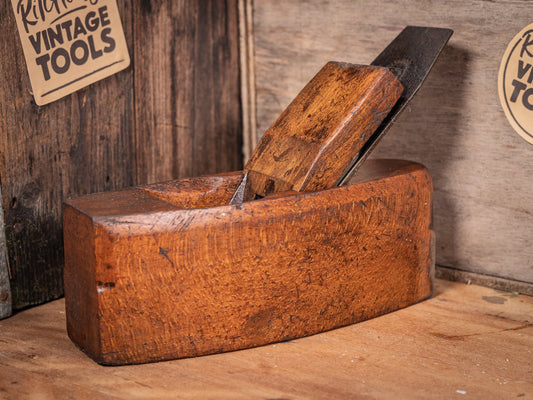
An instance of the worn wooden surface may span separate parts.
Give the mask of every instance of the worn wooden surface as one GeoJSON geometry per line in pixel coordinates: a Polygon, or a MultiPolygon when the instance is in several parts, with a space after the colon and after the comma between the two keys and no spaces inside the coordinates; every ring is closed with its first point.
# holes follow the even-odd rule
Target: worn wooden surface
{"type": "Polygon", "coordinates": [[[148,0],[137,3],[118,0],[120,13],[132,61],[130,68],[47,106],[39,107],[34,104],[11,5],[8,1],[0,1],[0,15],[3,28],[0,33],[0,75],[2,79],[0,95],[0,169],[5,226],[14,308],[18,309],[63,295],[62,276],[63,255],[61,219],[61,202],[67,197],[190,175],[198,175],[242,168],[239,90],[237,1],[197,1],[169,2],[162,0],[148,0]]]}
{"type": "Polygon", "coordinates": [[[90,360],[68,339],[65,327],[64,301],[60,300],[21,313],[0,323],[0,397],[7,400],[32,399],[184,399],[369,399],[529,399],[533,394],[533,327],[530,322],[533,311],[533,298],[476,286],[437,280],[433,298],[402,310],[361,323],[310,337],[247,350],[202,357],[128,367],[102,367],[90,360]]]}
{"type": "Polygon", "coordinates": [[[64,208],[65,252],[65,289],[68,332],[73,341],[100,363],[116,365],[157,361],[230,351],[309,335],[371,318],[412,304],[428,297],[431,290],[432,249],[431,212],[431,180],[424,166],[408,162],[387,160],[368,164],[370,170],[375,163],[378,169],[356,184],[319,192],[303,193],[227,206],[231,193],[226,187],[236,184],[243,173],[222,176],[230,184],[220,185],[220,176],[199,178],[200,185],[209,195],[197,190],[195,199],[189,191],[175,193],[174,204],[160,199],[161,192],[179,190],[181,185],[173,182],[136,189],[90,195],[70,200],[64,208]],[[218,207],[194,208],[211,197],[218,207]],[[149,194],[155,188],[158,197],[149,194]]]}
{"type": "Polygon", "coordinates": [[[333,2],[324,0],[296,1],[265,0],[254,2],[253,18],[255,57],[255,74],[258,136],[264,132],[321,65],[330,60],[367,64],[407,25],[450,27],[455,32],[417,96],[376,149],[376,157],[404,158],[421,162],[429,168],[435,184],[435,227],[437,239],[437,263],[452,268],[525,282],[533,282],[533,186],[530,181],[533,170],[533,146],[524,141],[509,125],[500,106],[497,90],[497,72],[507,44],[522,28],[531,23],[531,0],[468,1],[454,0],[444,2],[420,0],[395,2],[385,1],[342,0],[333,2]]]}
{"type": "Polygon", "coordinates": [[[250,174],[249,186],[252,192],[264,197],[272,192],[269,183],[281,182],[284,190],[291,189],[297,191],[315,191],[334,187],[351,165],[362,147],[380,125],[402,94],[403,87],[396,77],[386,68],[371,66],[360,66],[344,63],[328,62],[307,84],[265,133],[245,166],[246,171],[258,173],[268,179],[253,179],[258,175],[250,174]]]}

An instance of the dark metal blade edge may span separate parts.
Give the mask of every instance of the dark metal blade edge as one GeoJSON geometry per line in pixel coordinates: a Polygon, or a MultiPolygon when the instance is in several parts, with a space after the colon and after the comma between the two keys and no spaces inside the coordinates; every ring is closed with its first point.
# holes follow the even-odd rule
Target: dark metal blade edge
{"type": "Polygon", "coordinates": [[[392,110],[376,131],[367,141],[349,168],[338,181],[338,186],[345,184],[357,170],[402,111],[421,86],[442,50],[453,33],[452,29],[440,28],[408,26],[390,43],[370,65],[388,67],[400,81],[404,87],[404,92],[392,110]]]}

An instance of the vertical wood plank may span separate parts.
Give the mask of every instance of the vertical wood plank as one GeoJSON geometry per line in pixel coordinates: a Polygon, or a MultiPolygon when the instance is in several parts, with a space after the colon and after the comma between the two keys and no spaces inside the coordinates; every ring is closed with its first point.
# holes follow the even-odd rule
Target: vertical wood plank
{"type": "Polygon", "coordinates": [[[242,149],[239,83],[238,22],[237,2],[208,0],[171,2],[160,0],[144,0],[135,8],[134,29],[136,116],[136,142],[145,145],[144,152],[137,152],[137,173],[140,184],[186,176],[192,176],[229,170],[236,170],[242,168],[241,153],[242,149]]]}
{"type": "Polygon", "coordinates": [[[12,312],[12,301],[9,274],[9,266],[6,250],[6,241],[4,227],[4,221],[2,204],[1,199],[1,186],[0,188],[0,319],[10,316],[12,312]]]}
{"type": "Polygon", "coordinates": [[[253,0],[238,0],[239,18],[239,35],[240,57],[242,121],[243,130],[242,134],[243,140],[243,161],[246,163],[257,144],[256,123],[255,88],[254,55],[253,20],[253,0]]]}

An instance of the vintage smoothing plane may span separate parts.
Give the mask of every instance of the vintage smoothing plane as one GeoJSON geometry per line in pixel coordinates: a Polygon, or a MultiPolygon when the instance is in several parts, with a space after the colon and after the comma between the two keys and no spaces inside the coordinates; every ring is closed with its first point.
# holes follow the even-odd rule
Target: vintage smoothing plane
{"type": "Polygon", "coordinates": [[[70,199],[64,204],[65,286],[68,336],[85,352],[100,364],[119,365],[159,361],[236,350],[310,335],[375,317],[421,301],[431,295],[431,271],[434,264],[431,223],[432,183],[428,170],[416,163],[395,160],[363,160],[418,89],[453,31],[439,28],[406,27],[370,66],[330,62],[323,67],[263,136],[243,171],[166,182],[70,199]]]}

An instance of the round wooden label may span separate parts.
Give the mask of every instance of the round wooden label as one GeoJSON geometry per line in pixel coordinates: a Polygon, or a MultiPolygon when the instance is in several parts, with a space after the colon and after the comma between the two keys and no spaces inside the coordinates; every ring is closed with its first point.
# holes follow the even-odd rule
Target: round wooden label
{"type": "Polygon", "coordinates": [[[498,79],[498,87],[500,100],[506,116],[514,130],[528,142],[533,144],[533,24],[530,24],[517,34],[512,40],[508,46],[503,57],[500,67],[498,79]]]}

